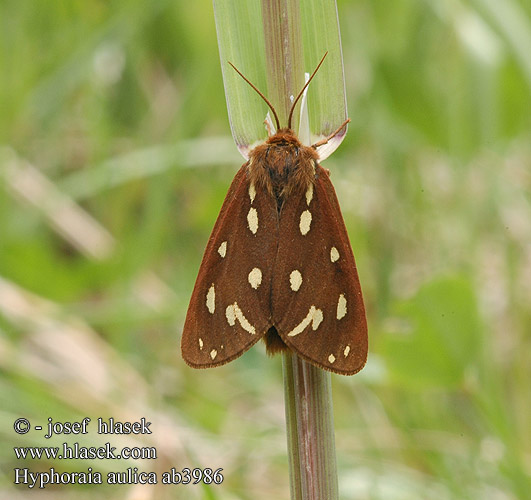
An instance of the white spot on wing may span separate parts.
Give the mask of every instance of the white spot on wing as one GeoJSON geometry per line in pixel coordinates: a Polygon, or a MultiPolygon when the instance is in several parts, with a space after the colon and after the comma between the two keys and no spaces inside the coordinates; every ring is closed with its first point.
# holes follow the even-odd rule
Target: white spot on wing
{"type": "Polygon", "coordinates": [[[301,214],[300,218],[300,222],[299,226],[301,234],[305,235],[309,232],[312,219],[312,216],[310,210],[306,210],[301,214]]]}
{"type": "Polygon", "coordinates": [[[251,271],[248,276],[248,280],[252,288],[256,289],[260,286],[262,279],[262,273],[260,269],[255,267],[251,271]]]}
{"type": "Polygon", "coordinates": [[[336,359],[334,355],[332,354],[330,354],[328,358],[328,361],[332,364],[334,363],[336,359]]]}
{"type": "Polygon", "coordinates": [[[251,203],[252,204],[254,200],[256,195],[256,191],[255,187],[253,183],[251,183],[249,187],[249,195],[251,203]]]}
{"type": "Polygon", "coordinates": [[[210,351],[210,356],[213,361],[215,359],[217,355],[217,351],[214,349],[212,349],[211,353],[210,351]]]}
{"type": "Polygon", "coordinates": [[[223,259],[226,255],[227,245],[227,241],[223,241],[220,245],[218,249],[219,256],[220,255],[223,259]]]}
{"type": "Polygon", "coordinates": [[[204,349],[203,348],[203,344],[204,345],[203,341],[200,337],[198,340],[200,350],[204,349]]]}
{"type": "Polygon", "coordinates": [[[331,262],[336,262],[339,258],[339,253],[336,247],[334,246],[331,248],[330,255],[331,262]]]}
{"type": "Polygon", "coordinates": [[[322,310],[318,309],[312,304],[307,315],[292,331],[288,333],[288,336],[292,337],[297,335],[303,332],[310,323],[312,323],[312,329],[316,330],[323,319],[323,315],[322,310]]]}
{"type": "Polygon", "coordinates": [[[311,182],[306,192],[306,200],[308,207],[313,198],[313,189],[314,191],[313,185],[311,182]]]}
{"type": "Polygon", "coordinates": [[[298,291],[301,285],[303,280],[300,271],[296,270],[295,270],[291,272],[290,277],[290,286],[293,291],[298,291]]]}
{"type": "Polygon", "coordinates": [[[344,356],[347,357],[350,351],[350,347],[351,346],[347,345],[344,350],[344,356]]]}
{"type": "Polygon", "coordinates": [[[214,314],[215,310],[215,289],[214,284],[212,284],[207,293],[206,298],[206,306],[208,310],[211,314],[214,314]]]}
{"type": "Polygon", "coordinates": [[[248,226],[250,230],[253,234],[256,234],[258,227],[258,215],[256,209],[252,206],[249,211],[247,216],[248,226]]]}
{"type": "Polygon", "coordinates": [[[241,310],[236,302],[230,305],[226,307],[226,317],[228,322],[230,326],[234,326],[237,319],[240,324],[242,328],[251,334],[255,334],[256,332],[255,328],[249,322],[241,310]]]}
{"type": "Polygon", "coordinates": [[[337,314],[336,316],[338,320],[342,319],[347,313],[347,302],[345,296],[341,293],[338,300],[337,309],[337,314]]]}

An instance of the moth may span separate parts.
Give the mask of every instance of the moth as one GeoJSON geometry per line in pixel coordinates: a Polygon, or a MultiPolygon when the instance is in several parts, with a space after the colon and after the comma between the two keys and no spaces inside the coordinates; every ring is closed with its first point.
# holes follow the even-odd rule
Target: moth
{"type": "Polygon", "coordinates": [[[310,146],[301,143],[291,127],[293,112],[298,101],[323,62],[323,58],[292,104],[286,128],[281,128],[275,109],[263,94],[233,65],[229,63],[268,105],[276,121],[276,132],[250,152],[248,161],[238,171],[229,189],[207,245],[192,294],[184,326],[181,344],[182,356],[187,364],[195,368],[209,368],[225,364],[240,356],[259,340],[264,339],[268,354],[289,350],[315,366],[343,375],[354,375],[364,366],[367,356],[367,326],[363,299],[354,257],[336,195],[327,171],[319,163],[319,147],[325,144],[345,127],[349,120],[327,138],[310,146]]]}

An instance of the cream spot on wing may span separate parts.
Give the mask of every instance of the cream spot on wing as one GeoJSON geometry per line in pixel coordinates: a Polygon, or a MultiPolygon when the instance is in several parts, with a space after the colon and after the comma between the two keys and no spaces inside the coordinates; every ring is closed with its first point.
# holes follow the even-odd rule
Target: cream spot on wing
{"type": "Polygon", "coordinates": [[[313,330],[317,330],[317,329],[323,320],[323,314],[322,310],[318,309],[316,309],[312,319],[312,328],[313,330]]]}
{"type": "Polygon", "coordinates": [[[312,216],[310,210],[306,210],[301,214],[300,218],[300,222],[299,226],[301,234],[305,235],[309,232],[312,219],[312,216]]]}
{"type": "Polygon", "coordinates": [[[212,284],[207,293],[206,298],[206,306],[208,310],[211,314],[214,314],[215,310],[215,289],[214,284],[212,284]]]}
{"type": "Polygon", "coordinates": [[[198,340],[200,350],[204,349],[203,348],[203,344],[204,345],[203,341],[200,337],[198,340]]]}
{"type": "Polygon", "coordinates": [[[236,302],[230,305],[226,308],[226,317],[228,322],[230,326],[234,326],[237,320],[240,324],[242,328],[251,334],[255,334],[256,331],[253,325],[251,325],[241,310],[236,302]]]}
{"type": "Polygon", "coordinates": [[[235,324],[236,318],[235,309],[233,304],[227,306],[225,313],[227,321],[230,326],[234,326],[235,324]]]}
{"type": "Polygon", "coordinates": [[[332,246],[334,247],[331,248],[330,255],[331,262],[336,262],[339,258],[339,253],[336,247],[332,246]]]}
{"type": "Polygon", "coordinates": [[[313,315],[314,315],[315,311],[315,306],[312,305],[309,310],[308,314],[307,315],[292,331],[288,333],[288,336],[292,337],[302,333],[307,326],[311,323],[313,315]]]}
{"type": "Polygon", "coordinates": [[[292,337],[302,333],[309,324],[312,323],[312,329],[316,330],[323,319],[323,314],[321,310],[312,305],[309,310],[307,315],[292,331],[288,333],[288,336],[292,337]]]}
{"type": "Polygon", "coordinates": [[[217,355],[217,351],[214,349],[212,349],[211,353],[210,351],[210,356],[213,361],[215,359],[217,355]]]}
{"type": "Polygon", "coordinates": [[[313,192],[314,188],[312,183],[311,182],[306,192],[306,200],[308,207],[313,198],[313,192]]]}
{"type": "Polygon", "coordinates": [[[255,329],[248,321],[243,314],[241,310],[238,306],[236,302],[234,304],[236,318],[240,323],[243,329],[247,331],[252,334],[256,334],[255,329]]]}
{"type": "Polygon", "coordinates": [[[344,356],[347,357],[350,351],[350,347],[351,346],[347,345],[344,350],[344,356]]]}
{"type": "Polygon", "coordinates": [[[347,302],[345,296],[341,293],[338,300],[337,309],[337,314],[336,316],[338,320],[342,319],[347,313],[347,302]]]}
{"type": "Polygon", "coordinates": [[[260,285],[262,281],[262,273],[260,269],[255,267],[251,271],[248,276],[248,280],[253,289],[257,289],[260,285]]]}
{"type": "Polygon", "coordinates": [[[295,270],[291,272],[290,277],[290,286],[293,291],[298,291],[301,285],[303,280],[300,271],[296,270],[295,270]]]}
{"type": "Polygon", "coordinates": [[[223,259],[226,255],[227,245],[227,241],[223,241],[220,245],[218,249],[219,256],[220,255],[223,259]]]}
{"type": "Polygon", "coordinates": [[[336,359],[334,355],[332,354],[330,354],[328,358],[328,361],[332,364],[334,363],[336,359]]]}
{"type": "Polygon", "coordinates": [[[256,195],[256,191],[255,187],[253,183],[251,183],[249,187],[249,195],[251,203],[252,204],[254,200],[256,195]]]}
{"type": "Polygon", "coordinates": [[[253,234],[256,234],[258,227],[258,215],[256,209],[252,206],[249,211],[247,216],[248,226],[250,230],[253,234]]]}

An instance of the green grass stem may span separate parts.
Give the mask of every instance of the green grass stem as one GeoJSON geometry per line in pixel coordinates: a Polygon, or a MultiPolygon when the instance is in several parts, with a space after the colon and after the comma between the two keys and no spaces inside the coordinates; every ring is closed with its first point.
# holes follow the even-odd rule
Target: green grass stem
{"type": "Polygon", "coordinates": [[[336,500],[338,496],[338,487],[333,420],[333,412],[331,386],[331,374],[308,363],[297,356],[287,352],[283,358],[283,365],[286,418],[291,495],[291,500],[336,500]]]}

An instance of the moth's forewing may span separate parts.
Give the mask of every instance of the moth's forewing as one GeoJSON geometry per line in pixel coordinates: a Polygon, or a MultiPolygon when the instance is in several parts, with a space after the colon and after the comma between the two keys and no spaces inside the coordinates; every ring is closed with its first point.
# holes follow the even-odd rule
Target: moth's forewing
{"type": "Polygon", "coordinates": [[[316,163],[316,180],[311,193],[287,198],[280,214],[278,251],[272,281],[272,321],[284,342],[299,355],[310,362],[331,371],[348,375],[356,373],[364,366],[367,356],[367,329],[364,305],[354,258],[335,192],[327,172],[316,163]]]}
{"type": "Polygon", "coordinates": [[[278,237],[278,217],[274,199],[259,194],[250,186],[247,174],[247,163],[236,174],[228,192],[206,248],[192,295],[184,327],[181,344],[183,359],[194,368],[206,368],[224,364],[238,357],[260,339],[270,326],[270,295],[272,270],[278,237]]]}

